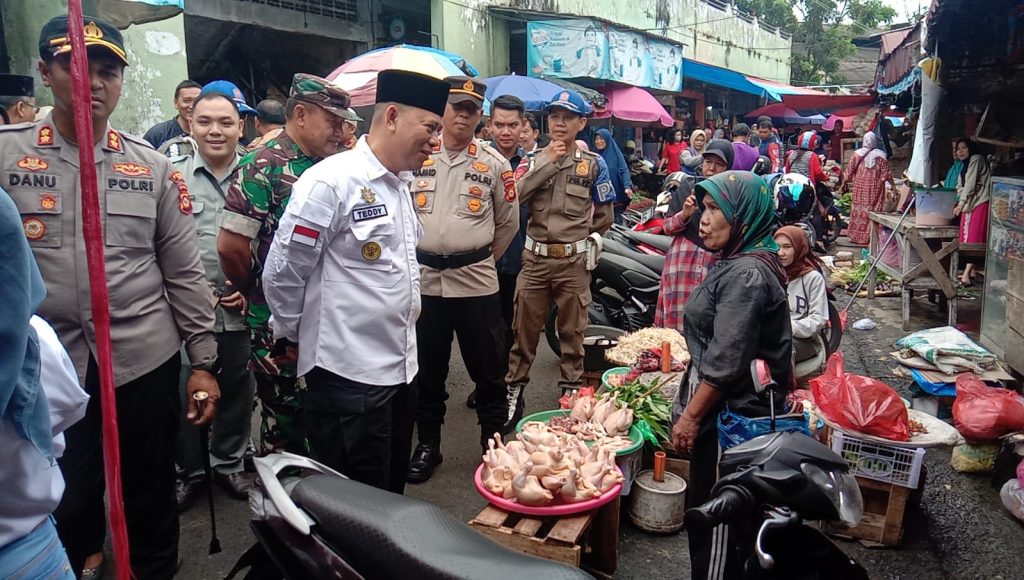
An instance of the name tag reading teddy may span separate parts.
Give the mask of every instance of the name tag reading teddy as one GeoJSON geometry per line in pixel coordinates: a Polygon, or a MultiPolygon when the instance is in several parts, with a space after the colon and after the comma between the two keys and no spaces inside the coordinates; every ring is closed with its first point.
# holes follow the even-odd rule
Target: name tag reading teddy
{"type": "Polygon", "coordinates": [[[381,204],[357,208],[353,210],[353,220],[356,222],[361,222],[387,216],[388,213],[386,205],[381,204]]]}

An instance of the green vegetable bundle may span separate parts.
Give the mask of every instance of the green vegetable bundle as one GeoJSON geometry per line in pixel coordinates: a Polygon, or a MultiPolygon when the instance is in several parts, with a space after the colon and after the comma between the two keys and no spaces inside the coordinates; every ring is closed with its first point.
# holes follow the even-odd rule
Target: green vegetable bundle
{"type": "Polygon", "coordinates": [[[617,395],[618,401],[629,407],[633,412],[635,423],[648,441],[654,445],[660,447],[671,441],[670,427],[671,417],[671,402],[664,398],[658,391],[663,385],[663,381],[653,380],[646,382],[639,380],[613,387],[607,390],[608,395],[617,395]]]}

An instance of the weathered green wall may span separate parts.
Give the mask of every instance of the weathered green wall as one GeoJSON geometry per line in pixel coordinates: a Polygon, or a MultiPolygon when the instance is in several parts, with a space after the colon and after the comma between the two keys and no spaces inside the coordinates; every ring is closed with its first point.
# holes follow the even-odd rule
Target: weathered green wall
{"type": "Polygon", "coordinates": [[[489,12],[489,7],[599,18],[668,38],[685,45],[684,57],[779,82],[788,82],[790,77],[791,40],[768,27],[763,27],[755,20],[749,21],[729,9],[723,10],[700,0],[467,0],[458,4],[441,0],[432,0],[432,28],[441,40],[440,48],[463,55],[479,68],[484,76],[505,73],[508,67],[508,18],[516,18],[506,13],[502,17],[489,12]],[[493,46],[487,47],[488,34],[493,40],[493,46]]]}
{"type": "MultiPolygon", "coordinates": [[[[111,123],[120,130],[141,136],[151,125],[174,116],[173,99],[174,86],[187,77],[187,62],[184,43],[184,17],[180,15],[171,19],[139,26],[133,26],[122,32],[131,65],[126,70],[121,101],[111,123]]],[[[50,92],[41,83],[37,69],[38,55],[38,38],[42,25],[52,17],[66,13],[67,0],[3,0],[0,4],[3,10],[5,34],[12,73],[31,74],[37,78],[36,94],[41,105],[51,104],[50,92]]]]}

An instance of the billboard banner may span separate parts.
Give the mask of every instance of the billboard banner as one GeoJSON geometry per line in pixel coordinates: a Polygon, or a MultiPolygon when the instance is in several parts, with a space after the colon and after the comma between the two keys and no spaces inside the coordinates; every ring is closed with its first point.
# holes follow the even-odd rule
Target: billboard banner
{"type": "Polygon", "coordinates": [[[640,33],[606,26],[598,22],[583,19],[550,21],[532,21],[527,24],[527,62],[530,76],[566,78],[584,77],[616,81],[628,84],[674,92],[680,91],[682,87],[681,67],[683,55],[682,46],[649,38],[640,33]]]}

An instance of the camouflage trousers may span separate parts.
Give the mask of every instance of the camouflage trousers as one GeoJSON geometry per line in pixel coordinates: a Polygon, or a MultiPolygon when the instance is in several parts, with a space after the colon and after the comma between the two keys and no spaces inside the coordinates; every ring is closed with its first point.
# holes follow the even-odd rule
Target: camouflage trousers
{"type": "Polygon", "coordinates": [[[266,304],[250,304],[247,313],[247,321],[251,330],[252,346],[251,364],[256,380],[256,392],[261,404],[260,454],[286,451],[307,456],[309,448],[306,439],[302,415],[301,402],[305,384],[304,380],[295,377],[295,366],[279,367],[274,363],[270,354],[273,344],[272,332],[269,327],[270,312],[266,304]]]}
{"type": "Polygon", "coordinates": [[[283,451],[304,455],[309,454],[301,405],[302,395],[305,386],[304,380],[285,376],[263,374],[256,372],[255,376],[256,380],[256,391],[261,403],[260,455],[283,451]]]}

